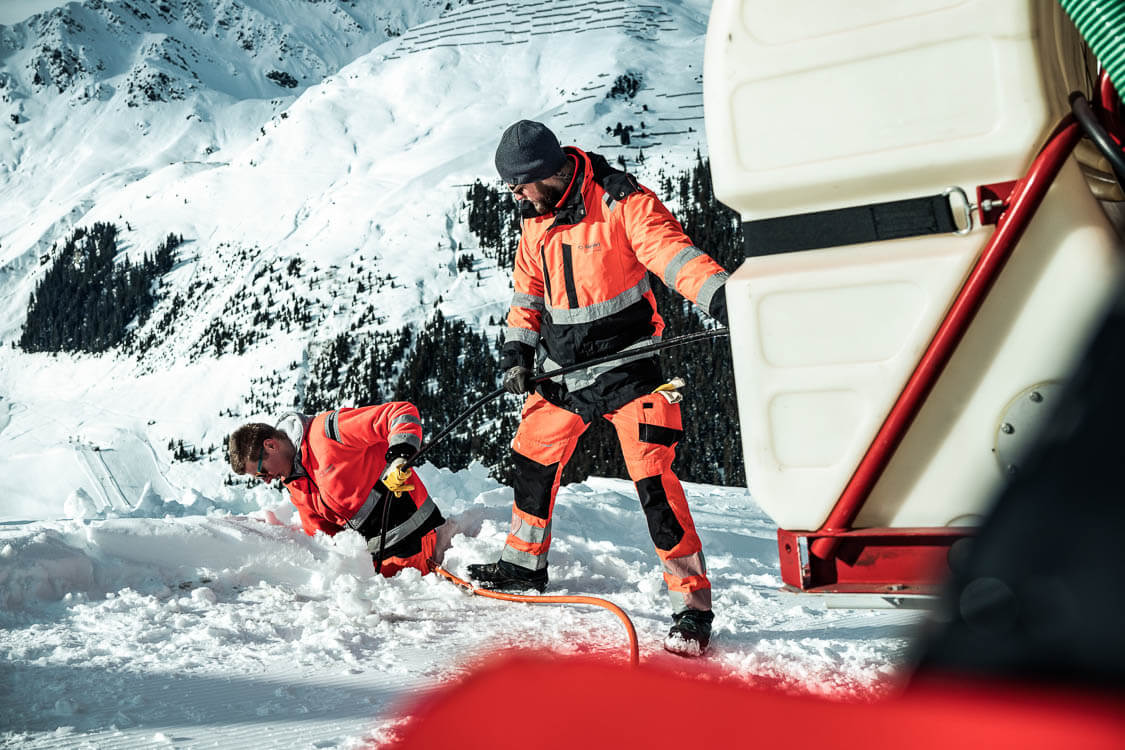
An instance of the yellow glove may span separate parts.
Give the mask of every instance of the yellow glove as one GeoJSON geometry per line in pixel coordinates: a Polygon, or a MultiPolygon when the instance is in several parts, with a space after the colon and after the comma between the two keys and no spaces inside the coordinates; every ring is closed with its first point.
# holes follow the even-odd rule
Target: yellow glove
{"type": "Polygon", "coordinates": [[[678,391],[687,384],[682,378],[676,377],[669,382],[657,387],[653,392],[661,395],[672,404],[679,403],[682,399],[682,394],[678,391]]]}
{"type": "Polygon", "coordinates": [[[401,497],[404,492],[412,492],[416,487],[410,481],[412,477],[412,469],[406,466],[406,458],[397,458],[387,467],[381,480],[388,490],[397,497],[401,497]]]}

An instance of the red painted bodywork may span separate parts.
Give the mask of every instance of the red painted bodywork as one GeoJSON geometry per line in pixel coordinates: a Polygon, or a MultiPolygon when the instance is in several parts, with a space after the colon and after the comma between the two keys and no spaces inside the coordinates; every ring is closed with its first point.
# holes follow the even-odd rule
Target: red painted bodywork
{"type": "Polygon", "coordinates": [[[697,663],[678,668],[630,667],[606,662],[525,656],[503,659],[427,696],[409,710],[410,718],[391,750],[534,748],[538,750],[573,750],[577,748],[680,750],[687,748],[777,748],[789,746],[831,747],[840,750],[987,748],[991,750],[1056,750],[1063,748],[1118,750],[1125,746],[1125,715],[1118,700],[1045,687],[1035,689],[1004,682],[932,682],[915,684],[905,693],[873,701],[829,700],[821,697],[787,694],[763,677],[753,688],[697,663]],[[543,716],[528,712],[546,709],[543,716]]]}

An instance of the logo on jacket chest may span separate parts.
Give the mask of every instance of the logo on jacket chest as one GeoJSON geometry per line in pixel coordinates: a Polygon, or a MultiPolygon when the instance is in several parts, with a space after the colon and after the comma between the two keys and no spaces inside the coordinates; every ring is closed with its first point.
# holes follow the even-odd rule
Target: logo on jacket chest
{"type": "Polygon", "coordinates": [[[561,242],[561,247],[568,252],[577,252],[581,251],[590,252],[602,250],[604,246],[602,242],[596,240],[587,242],[577,242],[565,241],[561,242]]]}

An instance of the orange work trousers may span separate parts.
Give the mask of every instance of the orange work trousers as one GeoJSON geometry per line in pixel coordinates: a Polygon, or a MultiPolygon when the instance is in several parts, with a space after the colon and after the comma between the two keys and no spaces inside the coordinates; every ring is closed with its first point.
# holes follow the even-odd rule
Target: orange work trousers
{"type": "Polygon", "coordinates": [[[381,576],[390,578],[405,568],[416,568],[424,575],[432,572],[435,566],[434,557],[436,534],[436,530],[431,530],[421,538],[421,551],[409,557],[389,557],[383,560],[381,568],[381,576]]]}
{"type": "MultiPolygon", "coordinates": [[[[613,412],[603,415],[615,428],[629,474],[636,488],[654,546],[663,566],[663,576],[673,600],[674,609],[690,608],[707,610],[711,608],[710,584],[701,545],[681,484],[671,469],[676,445],[682,435],[681,408],[659,394],[649,394],[633,400],[613,412]]],[[[516,468],[512,524],[501,559],[534,570],[546,568],[551,536],[551,518],[563,468],[571,457],[578,440],[588,426],[580,416],[552,404],[535,392],[524,403],[520,424],[512,444],[516,468]]]]}

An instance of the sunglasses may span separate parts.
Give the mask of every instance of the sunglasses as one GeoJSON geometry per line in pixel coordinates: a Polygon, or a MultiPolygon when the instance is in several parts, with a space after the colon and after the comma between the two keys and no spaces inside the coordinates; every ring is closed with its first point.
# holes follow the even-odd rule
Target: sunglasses
{"type": "Polygon", "coordinates": [[[255,474],[255,478],[265,478],[269,473],[263,470],[263,461],[267,454],[264,445],[261,450],[260,457],[257,464],[257,470],[255,474]]]}

